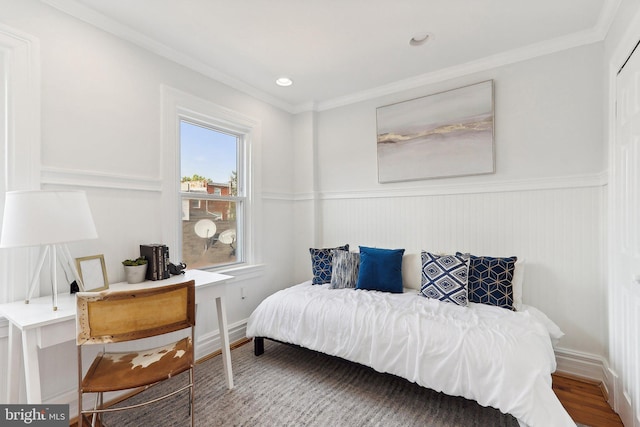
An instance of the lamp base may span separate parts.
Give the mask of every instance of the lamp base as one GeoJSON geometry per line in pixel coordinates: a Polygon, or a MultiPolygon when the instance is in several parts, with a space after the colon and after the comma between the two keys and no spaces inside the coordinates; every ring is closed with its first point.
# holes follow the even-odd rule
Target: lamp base
{"type": "MultiPolygon", "coordinates": [[[[49,253],[50,257],[51,281],[52,301],[52,307],[53,311],[57,311],[57,279],[56,274],[57,254],[56,245],[50,244],[52,245],[46,245],[41,248],[41,252],[28,294],[24,304],[28,304],[39,282],[39,278],[45,259],[49,253]]],[[[64,258],[66,255],[63,251],[61,254],[64,258]]]]}
{"type": "MultiPolygon", "coordinates": [[[[55,305],[53,305],[52,309],[54,310],[52,311],[57,311],[58,309],[59,308],[55,305]]],[[[27,298],[25,301],[25,304],[29,304],[30,302],[27,298]]]]}

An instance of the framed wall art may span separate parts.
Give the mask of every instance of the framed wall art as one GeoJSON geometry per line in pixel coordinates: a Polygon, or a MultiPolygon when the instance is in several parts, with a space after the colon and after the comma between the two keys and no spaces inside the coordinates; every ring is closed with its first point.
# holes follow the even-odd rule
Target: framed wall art
{"type": "Polygon", "coordinates": [[[75,259],[78,273],[82,283],[80,286],[80,291],[92,292],[107,289],[109,285],[106,270],[104,256],[102,255],[94,255],[75,259]]]}
{"type": "Polygon", "coordinates": [[[378,178],[380,183],[495,173],[494,150],[494,117],[493,80],[483,82],[381,107],[376,109],[377,137],[378,178]]]}

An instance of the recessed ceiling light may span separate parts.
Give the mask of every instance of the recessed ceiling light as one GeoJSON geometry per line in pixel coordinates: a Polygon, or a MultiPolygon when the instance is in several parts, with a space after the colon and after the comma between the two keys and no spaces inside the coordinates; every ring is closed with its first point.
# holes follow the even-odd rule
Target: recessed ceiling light
{"type": "Polygon", "coordinates": [[[419,46],[424,44],[432,37],[431,34],[424,32],[426,33],[420,33],[416,34],[410,39],[409,44],[412,46],[419,46]]]}
{"type": "Polygon", "coordinates": [[[281,77],[276,80],[276,84],[283,87],[291,86],[293,83],[293,82],[290,78],[286,77],[281,77]]]}

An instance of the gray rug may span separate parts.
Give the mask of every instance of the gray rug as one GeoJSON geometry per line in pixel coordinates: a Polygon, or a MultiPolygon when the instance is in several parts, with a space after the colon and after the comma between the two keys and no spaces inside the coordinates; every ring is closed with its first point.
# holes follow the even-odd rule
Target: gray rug
{"type": "MultiPolygon", "coordinates": [[[[222,377],[222,357],[216,357],[198,365],[196,369],[196,426],[398,426],[459,427],[482,426],[518,426],[516,419],[495,409],[482,407],[473,401],[444,395],[418,386],[398,377],[378,373],[366,367],[311,351],[265,340],[265,353],[259,357],[253,356],[253,342],[232,350],[235,388],[228,391],[222,377]]],[[[188,412],[187,393],[141,409],[108,415],[105,420],[108,426],[183,426],[188,424],[188,412]]],[[[127,403],[152,394],[158,394],[158,390],[150,389],[130,399],[127,403]]],[[[171,380],[185,382],[187,377],[183,374],[171,380]]]]}

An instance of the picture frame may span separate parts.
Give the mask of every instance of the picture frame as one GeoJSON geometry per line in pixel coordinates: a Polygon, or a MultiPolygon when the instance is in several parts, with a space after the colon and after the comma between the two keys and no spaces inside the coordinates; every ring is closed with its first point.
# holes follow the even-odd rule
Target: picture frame
{"type": "Polygon", "coordinates": [[[376,108],[378,175],[378,183],[386,183],[495,173],[493,79],[482,82],[376,108]]]}
{"type": "Polygon", "coordinates": [[[108,289],[109,285],[105,264],[104,256],[100,254],[85,257],[75,258],[76,266],[81,282],[79,285],[80,290],[86,292],[91,292],[104,290],[108,289]]]}

